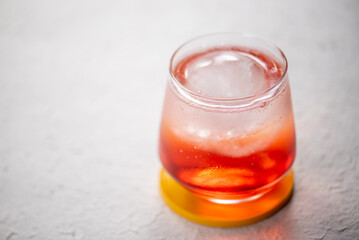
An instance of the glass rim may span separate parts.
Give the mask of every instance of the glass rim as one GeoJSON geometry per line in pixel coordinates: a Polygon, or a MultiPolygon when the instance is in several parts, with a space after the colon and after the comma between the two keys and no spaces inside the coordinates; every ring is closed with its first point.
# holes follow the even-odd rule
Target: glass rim
{"type": "MultiPolygon", "coordinates": [[[[278,47],[270,42],[262,38],[255,35],[237,32],[220,32],[218,33],[212,33],[198,36],[186,41],[177,48],[172,55],[170,59],[170,63],[169,70],[171,82],[172,82],[180,93],[188,97],[193,101],[201,105],[205,105],[205,106],[230,108],[247,107],[259,102],[264,99],[268,99],[267,95],[273,92],[278,92],[283,87],[284,83],[287,78],[288,66],[288,62],[286,57],[282,50],[278,47]],[[197,40],[198,40],[214,36],[221,36],[221,35],[225,36],[226,35],[238,36],[244,38],[260,41],[268,45],[272,49],[277,50],[280,54],[281,59],[284,63],[283,70],[282,74],[275,83],[267,88],[252,95],[241,97],[228,98],[224,97],[212,97],[197,93],[189,89],[182,84],[175,76],[173,72],[174,66],[174,60],[177,55],[184,47],[197,40]],[[226,106],[226,104],[230,104],[230,106],[226,106]]],[[[276,93],[273,95],[275,96],[278,94],[276,93]]]]}

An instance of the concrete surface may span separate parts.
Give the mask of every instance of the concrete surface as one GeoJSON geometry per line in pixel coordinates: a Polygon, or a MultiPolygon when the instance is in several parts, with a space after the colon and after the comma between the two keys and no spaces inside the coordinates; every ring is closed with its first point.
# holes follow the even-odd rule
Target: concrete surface
{"type": "Polygon", "coordinates": [[[358,166],[359,144],[358,136],[359,100],[359,1],[348,1],[194,1],[21,1],[0,1],[0,239],[8,240],[29,239],[47,240],[58,239],[214,239],[359,239],[359,170],[358,166]],[[158,190],[158,174],[160,163],[157,154],[157,135],[170,55],[181,43],[195,36],[218,31],[237,31],[255,34],[270,40],[282,48],[288,58],[297,129],[298,152],[295,164],[295,193],[289,205],[270,219],[248,227],[225,229],[206,227],[186,221],[169,210],[161,200],[158,190]]]}

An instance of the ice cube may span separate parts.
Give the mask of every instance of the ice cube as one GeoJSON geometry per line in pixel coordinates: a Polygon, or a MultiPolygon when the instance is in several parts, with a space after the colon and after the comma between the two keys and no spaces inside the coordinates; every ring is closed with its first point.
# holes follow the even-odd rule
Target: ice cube
{"type": "Polygon", "coordinates": [[[184,74],[186,79],[184,85],[189,89],[197,93],[208,97],[223,98],[237,98],[250,96],[265,90],[268,86],[265,75],[267,69],[258,61],[250,55],[246,53],[238,51],[222,50],[218,50],[205,53],[192,60],[192,62],[188,64],[184,74]]]}

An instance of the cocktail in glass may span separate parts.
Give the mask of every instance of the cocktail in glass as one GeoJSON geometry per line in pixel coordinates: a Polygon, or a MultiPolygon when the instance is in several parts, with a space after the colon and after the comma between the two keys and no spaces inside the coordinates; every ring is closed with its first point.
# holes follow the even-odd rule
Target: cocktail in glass
{"type": "MultiPolygon", "coordinates": [[[[295,131],[290,89],[287,71],[288,66],[286,58],[281,50],[269,43],[254,36],[232,33],[206,35],[190,41],[181,46],[172,57],[170,65],[170,75],[167,86],[163,109],[159,141],[159,153],[162,164],[165,170],[162,174],[161,181],[174,180],[191,199],[192,203],[205,202],[209,204],[205,210],[215,212],[215,208],[224,207],[243,212],[243,208],[259,207],[274,199],[263,201],[275,192],[284,195],[276,198],[277,203],[262,213],[264,215],[286,202],[290,195],[293,183],[291,168],[295,157],[295,131]],[[284,184],[284,189],[277,190],[284,184]]],[[[168,194],[176,190],[166,189],[161,185],[163,195],[167,203],[177,212],[175,208],[180,208],[181,203],[169,203],[168,194]]],[[[186,201],[186,206],[190,203],[181,196],[174,196],[171,201],[186,201]]],[[[254,216],[250,216],[242,223],[252,223],[246,220],[260,217],[261,212],[254,216]]],[[[197,216],[196,211],[186,210],[197,216]]],[[[208,224],[206,225],[225,226],[220,224],[208,224]]],[[[221,214],[220,219],[227,217],[221,214]]],[[[195,221],[192,217],[186,217],[195,221]]]]}

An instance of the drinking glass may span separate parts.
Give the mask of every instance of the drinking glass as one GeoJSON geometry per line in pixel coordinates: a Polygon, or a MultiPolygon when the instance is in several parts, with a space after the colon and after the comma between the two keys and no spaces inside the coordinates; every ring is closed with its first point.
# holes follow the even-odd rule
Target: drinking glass
{"type": "Polygon", "coordinates": [[[268,42],[255,36],[237,33],[222,33],[203,36],[189,41],[178,48],[171,58],[159,136],[159,155],[166,175],[177,183],[196,198],[218,204],[239,204],[258,199],[272,191],[285,177],[291,174],[291,169],[295,156],[296,141],[290,87],[287,71],[288,65],[286,57],[280,49],[268,42]]]}

